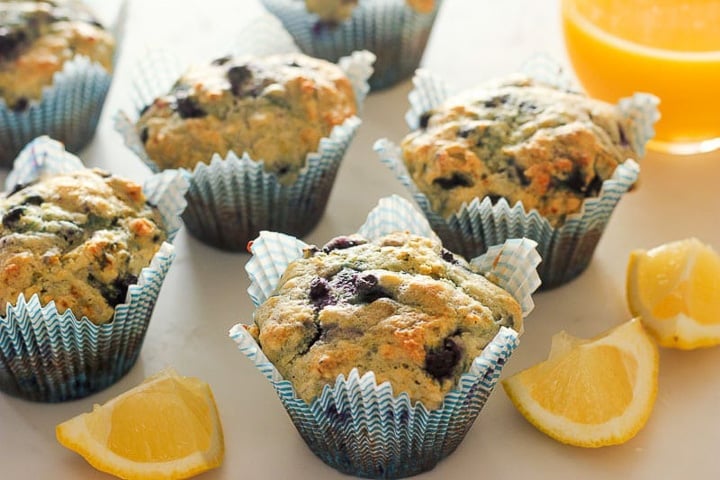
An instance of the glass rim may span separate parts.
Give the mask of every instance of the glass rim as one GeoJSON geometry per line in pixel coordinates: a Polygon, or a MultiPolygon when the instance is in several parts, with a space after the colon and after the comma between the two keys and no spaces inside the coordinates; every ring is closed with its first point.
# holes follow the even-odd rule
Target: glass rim
{"type": "Polygon", "coordinates": [[[708,139],[694,142],[658,140],[654,139],[648,140],[647,149],[654,152],[667,154],[688,156],[712,152],[720,150],[720,137],[708,139]]]}
{"type": "Polygon", "coordinates": [[[630,51],[645,56],[657,57],[674,61],[699,62],[716,62],[720,61],[720,49],[703,51],[679,50],[672,50],[641,44],[610,33],[599,27],[578,11],[573,0],[562,0],[561,7],[561,12],[563,16],[573,19],[581,28],[586,29],[598,38],[621,49],[630,51]]]}

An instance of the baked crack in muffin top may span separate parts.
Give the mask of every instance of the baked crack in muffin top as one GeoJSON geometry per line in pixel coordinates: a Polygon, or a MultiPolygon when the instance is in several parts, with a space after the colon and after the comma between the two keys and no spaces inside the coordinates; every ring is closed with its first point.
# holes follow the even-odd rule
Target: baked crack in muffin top
{"type": "Polygon", "coordinates": [[[98,63],[108,72],[112,72],[112,59],[115,47],[115,40],[102,26],[91,11],[78,0],[1,0],[0,5],[0,94],[5,100],[8,107],[16,111],[23,111],[28,108],[31,100],[40,100],[43,88],[52,84],[54,74],[63,69],[65,63],[80,54],[98,63]]]}
{"type": "Polygon", "coordinates": [[[275,173],[282,184],[292,184],[306,163],[306,154],[318,151],[320,139],[329,136],[333,128],[356,113],[355,95],[350,82],[343,70],[333,63],[299,54],[283,54],[260,58],[244,57],[239,58],[227,57],[219,58],[209,65],[192,67],[178,80],[169,93],[158,98],[143,112],[135,126],[149,156],[161,169],[183,167],[191,170],[199,163],[209,163],[215,152],[225,157],[230,150],[240,156],[246,151],[253,160],[263,161],[266,171],[275,173]]]}
{"type": "Polygon", "coordinates": [[[631,121],[623,116],[617,107],[579,94],[551,87],[524,77],[512,77],[494,82],[449,99],[436,109],[426,112],[420,119],[419,129],[407,135],[402,144],[404,162],[413,181],[428,198],[434,210],[445,217],[458,212],[462,204],[489,196],[493,203],[504,197],[511,206],[520,200],[527,212],[534,208],[554,226],[560,226],[568,215],[579,211],[585,198],[598,195],[603,181],[611,177],[617,166],[629,158],[637,159],[631,121]]]}
{"type": "Polygon", "coordinates": [[[522,310],[511,295],[482,276],[470,270],[466,261],[444,249],[438,241],[404,232],[396,232],[371,241],[357,235],[336,238],[321,248],[311,247],[305,250],[304,257],[289,264],[273,293],[255,312],[253,325],[247,327],[265,354],[285,379],[291,381],[299,397],[308,402],[319,396],[325,385],[333,386],[339,374],[347,375],[356,367],[361,375],[373,370],[378,384],[390,380],[395,394],[407,393],[412,402],[420,401],[429,409],[440,408],[445,395],[455,387],[460,377],[503,326],[522,331],[522,310]]]}
{"type": "Polygon", "coordinates": [[[0,199],[0,281],[3,287],[0,291],[0,315],[5,315],[7,303],[15,305],[21,292],[28,301],[33,294],[38,294],[42,305],[54,300],[60,314],[70,307],[78,319],[86,315],[93,323],[100,324],[112,321],[115,306],[125,301],[128,286],[136,283],[142,268],[147,266],[167,236],[159,211],[148,203],[139,185],[98,170],[85,170],[45,178],[33,184],[19,186],[8,195],[0,199]]]}

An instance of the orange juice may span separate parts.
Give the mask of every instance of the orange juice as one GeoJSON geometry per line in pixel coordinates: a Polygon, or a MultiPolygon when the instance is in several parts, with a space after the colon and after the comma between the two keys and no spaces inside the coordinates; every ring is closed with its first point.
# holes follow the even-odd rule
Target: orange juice
{"type": "Polygon", "coordinates": [[[577,77],[590,96],[613,102],[637,92],[648,92],[660,97],[661,120],[655,125],[656,137],[649,147],[679,153],[691,153],[720,147],[720,0],[562,0],[562,19],[567,51],[577,77]]]}

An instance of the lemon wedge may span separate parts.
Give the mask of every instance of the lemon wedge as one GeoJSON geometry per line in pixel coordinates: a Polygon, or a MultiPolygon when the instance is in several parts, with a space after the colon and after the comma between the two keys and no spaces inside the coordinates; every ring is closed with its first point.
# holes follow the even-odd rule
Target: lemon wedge
{"type": "Polygon", "coordinates": [[[640,316],[646,327],[662,346],[684,349],[713,346],[720,344],[720,257],[713,249],[694,238],[663,244],[648,251],[638,250],[631,253],[628,264],[626,290],[629,307],[633,315],[640,316]]]}
{"type": "Polygon", "coordinates": [[[91,413],[84,413],[58,425],[56,429],[57,440],[64,446],[80,454],[96,469],[125,479],[176,479],[187,478],[218,466],[223,462],[224,446],[222,429],[215,402],[210,387],[200,379],[180,376],[174,370],[164,370],[136,387],[120,395],[101,406],[95,405],[91,413]]]}
{"type": "Polygon", "coordinates": [[[528,421],[545,434],[563,443],[585,447],[598,447],[623,443],[635,436],[647,422],[656,398],[658,378],[658,349],[638,319],[633,319],[591,340],[578,339],[564,332],[554,335],[550,354],[547,360],[512,376],[502,382],[503,388],[515,406],[528,421]]]}

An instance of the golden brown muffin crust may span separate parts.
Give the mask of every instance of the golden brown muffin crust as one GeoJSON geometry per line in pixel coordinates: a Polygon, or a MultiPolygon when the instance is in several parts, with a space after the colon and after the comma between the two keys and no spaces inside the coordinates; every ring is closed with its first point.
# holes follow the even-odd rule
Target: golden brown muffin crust
{"type": "Polygon", "coordinates": [[[320,139],[329,136],[333,128],[356,113],[355,95],[349,79],[337,65],[300,54],[285,54],[259,58],[219,58],[210,65],[193,67],[182,76],[168,94],[158,98],[146,109],[137,123],[137,129],[149,156],[161,169],[182,167],[192,169],[199,163],[209,163],[215,152],[225,157],[230,150],[241,156],[246,151],[253,160],[262,160],[267,171],[275,173],[283,184],[292,184],[306,163],[307,154],[318,150],[320,139]]]}
{"type": "Polygon", "coordinates": [[[403,159],[410,175],[417,186],[429,199],[434,210],[446,217],[458,212],[462,204],[488,197],[494,202],[504,197],[511,206],[520,200],[527,211],[535,209],[555,226],[561,225],[567,215],[579,211],[585,198],[597,195],[604,180],[610,178],[618,165],[629,158],[638,158],[631,146],[633,130],[629,119],[624,118],[616,107],[576,93],[561,90],[521,77],[511,77],[448,99],[444,104],[422,116],[419,129],[409,134],[402,143],[403,159]]]}
{"type": "Polygon", "coordinates": [[[28,300],[37,293],[42,304],[54,301],[60,314],[70,307],[78,318],[84,315],[98,325],[112,320],[115,306],[124,302],[128,286],[136,282],[141,270],[148,265],[167,236],[158,209],[148,204],[138,184],[97,170],[87,170],[45,178],[28,186],[22,186],[6,197],[0,198],[0,283],[4,286],[0,291],[0,315],[6,315],[6,304],[15,304],[20,293],[28,300]]]}
{"type": "Polygon", "coordinates": [[[373,371],[379,384],[390,380],[395,395],[405,391],[413,402],[420,401],[430,409],[441,407],[445,395],[455,387],[459,378],[504,325],[521,331],[522,317],[520,306],[508,293],[469,269],[465,261],[442,248],[439,242],[404,232],[397,232],[372,241],[356,236],[336,238],[321,249],[313,248],[306,250],[305,256],[289,265],[272,295],[255,311],[255,324],[248,328],[268,358],[285,378],[293,383],[299,397],[309,402],[320,395],[325,385],[333,385],[339,373],[347,376],[354,367],[362,374],[373,371]]]}
{"type": "Polygon", "coordinates": [[[0,0],[0,94],[12,110],[23,111],[28,107],[30,102],[41,98],[43,88],[52,85],[54,75],[63,69],[66,62],[81,54],[100,65],[108,72],[112,72],[112,62],[115,46],[115,40],[100,24],[89,9],[77,0],[45,0],[39,1],[17,0],[0,0]]]}

